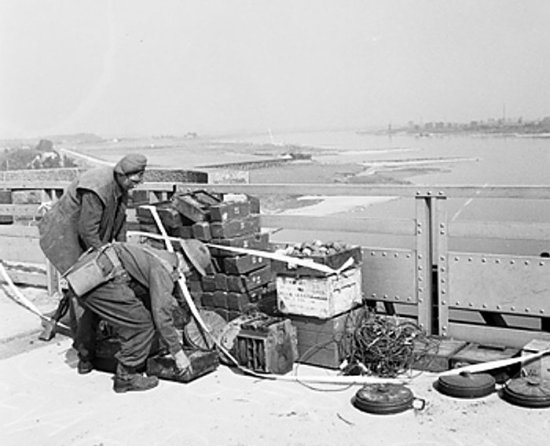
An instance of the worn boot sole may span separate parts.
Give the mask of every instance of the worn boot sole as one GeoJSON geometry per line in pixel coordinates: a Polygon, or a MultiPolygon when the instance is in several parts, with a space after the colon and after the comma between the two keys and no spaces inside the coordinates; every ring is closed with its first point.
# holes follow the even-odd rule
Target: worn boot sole
{"type": "Polygon", "coordinates": [[[92,363],[88,361],[84,361],[80,360],[78,363],[77,368],[78,374],[87,374],[93,371],[94,368],[92,363]]]}
{"type": "Polygon", "coordinates": [[[116,393],[123,393],[131,391],[144,391],[149,390],[158,386],[158,379],[150,381],[150,384],[144,385],[136,385],[131,382],[121,382],[116,380],[116,377],[113,389],[116,393]]]}

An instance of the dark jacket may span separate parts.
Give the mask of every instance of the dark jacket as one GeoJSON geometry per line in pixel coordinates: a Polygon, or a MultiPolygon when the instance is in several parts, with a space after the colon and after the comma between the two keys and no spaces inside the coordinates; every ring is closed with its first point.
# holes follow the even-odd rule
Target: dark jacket
{"type": "Polygon", "coordinates": [[[116,181],[114,172],[112,167],[101,167],[86,171],[69,185],[63,195],[46,214],[39,223],[40,238],[40,245],[45,255],[60,273],[64,273],[72,266],[83,252],[95,244],[100,243],[104,244],[114,240],[125,241],[125,229],[127,193],[122,190],[116,181]],[[95,215],[98,224],[95,228],[80,224],[80,217],[83,212],[88,216],[95,215]],[[84,203],[98,202],[99,204],[92,208],[86,204],[87,209],[83,210],[83,198],[87,194],[93,194],[93,200],[84,200],[84,203]],[[97,233],[84,233],[84,231],[97,233]]]}
{"type": "MultiPolygon", "coordinates": [[[[175,254],[129,243],[116,243],[114,247],[122,265],[130,277],[136,281],[147,291],[148,299],[144,304],[151,312],[155,328],[167,345],[170,353],[174,354],[182,349],[173,319],[173,313],[178,304],[173,294],[175,283],[179,277],[178,260],[175,254]]],[[[136,293],[137,297],[143,299],[143,295],[136,293]]]]}

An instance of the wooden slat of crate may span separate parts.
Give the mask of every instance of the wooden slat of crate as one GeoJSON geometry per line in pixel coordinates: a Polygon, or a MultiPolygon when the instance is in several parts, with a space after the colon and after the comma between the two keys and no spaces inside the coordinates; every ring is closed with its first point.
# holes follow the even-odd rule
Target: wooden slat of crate
{"type": "Polygon", "coordinates": [[[309,317],[289,315],[285,316],[291,320],[297,331],[298,358],[298,362],[330,368],[337,369],[345,358],[342,357],[339,348],[339,343],[346,333],[352,332],[357,322],[363,311],[363,307],[359,307],[326,320],[321,320],[309,317]]]}
{"type": "Polygon", "coordinates": [[[248,254],[234,257],[228,257],[224,258],[223,265],[224,270],[226,274],[236,275],[241,274],[245,274],[260,268],[266,264],[270,263],[269,259],[253,255],[248,254]]]}
{"type": "Polygon", "coordinates": [[[413,363],[412,368],[418,370],[437,372],[441,372],[451,368],[451,357],[456,354],[467,345],[466,341],[452,339],[438,338],[432,338],[426,345],[415,341],[415,353],[421,354],[421,353],[425,352],[425,354],[413,363]]]}
{"type": "Polygon", "coordinates": [[[323,278],[315,277],[305,277],[297,278],[278,275],[276,279],[277,288],[278,308],[281,313],[316,317],[322,319],[327,319],[351,309],[362,303],[361,284],[361,268],[351,268],[338,275],[334,274],[323,278]]]}

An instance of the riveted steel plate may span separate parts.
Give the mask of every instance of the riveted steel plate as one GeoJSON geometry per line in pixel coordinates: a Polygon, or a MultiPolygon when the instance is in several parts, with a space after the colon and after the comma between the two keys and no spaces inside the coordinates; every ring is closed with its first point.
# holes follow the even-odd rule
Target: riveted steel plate
{"type": "Polygon", "coordinates": [[[409,250],[379,249],[363,248],[363,290],[365,298],[383,301],[415,304],[417,301],[415,291],[415,251],[409,250]]]}
{"type": "Polygon", "coordinates": [[[550,316],[550,261],[539,257],[454,253],[450,252],[448,257],[449,277],[449,303],[451,307],[485,311],[493,311],[505,313],[514,313],[529,316],[550,316]]]}

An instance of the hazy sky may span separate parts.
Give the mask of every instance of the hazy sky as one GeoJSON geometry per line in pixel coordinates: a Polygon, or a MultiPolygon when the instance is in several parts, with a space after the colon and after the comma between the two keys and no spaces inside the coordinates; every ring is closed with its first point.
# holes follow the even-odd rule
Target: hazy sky
{"type": "Polygon", "coordinates": [[[251,130],[371,126],[435,120],[466,121],[504,115],[529,119],[550,115],[550,1],[544,0],[212,0],[0,0],[0,137],[37,136],[91,131],[102,135],[212,133],[251,130]]]}

